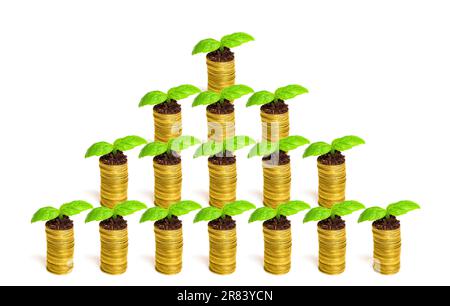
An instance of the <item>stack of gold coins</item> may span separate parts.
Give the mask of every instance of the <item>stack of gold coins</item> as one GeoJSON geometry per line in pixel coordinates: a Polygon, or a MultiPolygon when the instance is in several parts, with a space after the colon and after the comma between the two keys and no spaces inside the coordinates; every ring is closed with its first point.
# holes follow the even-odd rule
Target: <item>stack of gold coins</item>
{"type": "Polygon", "coordinates": [[[209,185],[209,204],[216,207],[221,208],[227,203],[232,202],[236,200],[236,192],[237,178],[236,163],[228,165],[216,165],[209,161],[208,163],[210,184],[209,185]]]}
{"type": "Polygon", "coordinates": [[[119,230],[106,230],[100,226],[101,254],[101,263],[100,267],[102,271],[106,273],[115,275],[124,273],[127,268],[128,240],[128,233],[127,229],[119,230]]]}
{"type": "Polygon", "coordinates": [[[267,162],[263,161],[263,169],[264,185],[263,189],[264,205],[269,207],[276,208],[280,204],[290,201],[291,176],[291,172],[290,163],[283,165],[273,165],[267,162]]]}
{"type": "Polygon", "coordinates": [[[101,185],[100,201],[102,205],[109,208],[113,208],[117,204],[127,200],[128,178],[128,170],[127,163],[120,165],[106,165],[100,161],[101,185]]]}
{"type": "Polygon", "coordinates": [[[212,228],[208,225],[209,239],[210,244],[209,263],[209,267],[212,272],[219,274],[230,274],[234,272],[236,268],[236,251],[237,245],[236,228],[228,230],[217,230],[212,228]]]}
{"type": "Polygon", "coordinates": [[[162,114],[156,111],[153,111],[154,121],[154,127],[155,141],[167,142],[171,139],[181,136],[182,132],[182,117],[181,112],[174,114],[162,114]]]}
{"type": "Polygon", "coordinates": [[[292,243],[291,232],[291,228],[283,230],[272,230],[267,228],[263,226],[264,242],[264,269],[268,272],[274,274],[284,274],[289,272],[291,265],[291,253],[292,243]]]}
{"type": "Polygon", "coordinates": [[[230,86],[235,84],[235,62],[234,60],[226,62],[217,62],[207,59],[206,64],[207,62],[208,82],[208,90],[219,92],[223,89],[230,86]]]}
{"type": "Polygon", "coordinates": [[[66,274],[72,271],[73,267],[74,241],[74,235],[73,228],[66,230],[54,230],[46,227],[47,253],[47,270],[52,273],[61,275],[66,274]]]}
{"type": "Polygon", "coordinates": [[[276,142],[288,136],[289,136],[289,114],[288,112],[281,114],[269,114],[261,110],[262,130],[262,139],[266,141],[276,142]]]}
{"type": "Polygon", "coordinates": [[[227,139],[235,136],[235,113],[233,112],[229,114],[214,114],[208,111],[207,110],[208,134],[208,140],[212,140],[217,142],[221,142],[227,139]]]}
{"type": "Polygon", "coordinates": [[[156,270],[164,274],[175,274],[180,272],[182,268],[183,237],[182,232],[182,228],[174,230],[162,230],[155,226],[154,228],[156,245],[155,262],[155,266],[156,270]]]}
{"type": "Polygon", "coordinates": [[[345,269],[346,239],[346,233],[345,229],[335,230],[327,230],[323,229],[318,226],[319,248],[319,270],[324,273],[333,275],[342,273],[345,269]]]}
{"type": "Polygon", "coordinates": [[[338,165],[324,165],[318,161],[317,164],[318,168],[319,184],[318,193],[319,197],[318,201],[321,206],[325,207],[330,208],[336,203],[344,201],[345,199],[346,174],[345,163],[338,165]]]}
{"type": "Polygon", "coordinates": [[[382,230],[372,227],[373,236],[374,242],[374,261],[373,266],[375,271],[379,272],[379,273],[388,275],[397,273],[400,269],[401,239],[400,228],[392,230],[382,230]]]}
{"type": "Polygon", "coordinates": [[[155,205],[165,208],[167,208],[172,204],[181,200],[182,178],[182,169],[181,162],[177,164],[173,165],[162,165],[154,161],[153,163],[154,169],[154,188],[155,205]]]}

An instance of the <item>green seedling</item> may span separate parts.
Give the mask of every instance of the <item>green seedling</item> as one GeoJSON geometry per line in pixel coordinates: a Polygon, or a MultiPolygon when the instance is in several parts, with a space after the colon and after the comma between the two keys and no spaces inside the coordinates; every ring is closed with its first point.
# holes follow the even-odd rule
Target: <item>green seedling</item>
{"type": "Polygon", "coordinates": [[[337,216],[341,217],[347,215],[349,215],[354,212],[365,208],[364,205],[357,201],[351,200],[347,200],[349,201],[345,201],[338,203],[334,204],[331,208],[320,207],[316,207],[310,210],[305,216],[303,222],[304,223],[312,221],[321,221],[329,218],[333,219],[337,216]]]}
{"type": "Polygon", "coordinates": [[[251,215],[249,219],[249,223],[256,221],[264,221],[274,219],[274,218],[279,219],[283,216],[286,217],[296,214],[303,210],[310,209],[310,205],[308,203],[301,201],[290,201],[279,205],[276,209],[268,207],[261,207],[256,209],[251,215]]]}
{"type": "Polygon", "coordinates": [[[350,135],[346,136],[340,138],[334,139],[331,144],[324,142],[316,142],[311,144],[305,151],[303,157],[305,158],[311,156],[320,156],[324,155],[328,153],[333,154],[337,151],[343,151],[348,150],[358,145],[365,144],[364,140],[357,136],[350,135]]]}
{"type": "Polygon", "coordinates": [[[230,217],[239,215],[249,210],[255,209],[257,207],[248,201],[240,200],[229,203],[225,204],[222,209],[214,207],[207,207],[200,210],[195,217],[194,223],[201,221],[210,221],[215,220],[220,218],[224,218],[229,215],[230,217]]]}
{"type": "Polygon", "coordinates": [[[89,203],[85,201],[79,200],[74,201],[70,202],[61,205],[59,209],[49,206],[41,208],[35,212],[31,220],[31,224],[38,221],[48,221],[57,219],[58,218],[63,220],[65,216],[70,217],[79,214],[84,211],[92,208],[93,206],[89,203]]]}
{"type": "Polygon", "coordinates": [[[142,97],[140,101],[139,106],[140,107],[148,105],[157,105],[165,102],[174,101],[178,101],[186,98],[192,95],[200,92],[201,90],[193,85],[185,84],[169,89],[167,93],[160,91],[151,91],[142,97]]]}
{"type": "Polygon", "coordinates": [[[223,52],[225,47],[228,48],[234,48],[243,44],[250,41],[252,41],[255,39],[250,35],[243,32],[238,32],[223,36],[219,41],[212,38],[203,39],[196,44],[193,49],[192,54],[193,55],[200,53],[209,53],[218,50],[223,52]]]}
{"type": "Polygon", "coordinates": [[[279,151],[288,152],[306,144],[310,143],[309,140],[301,136],[296,135],[292,135],[284,138],[276,142],[263,141],[259,143],[252,147],[248,154],[248,158],[256,156],[268,156],[273,154],[279,151]]]}
{"type": "Polygon", "coordinates": [[[97,207],[90,211],[85,220],[86,223],[94,221],[103,221],[111,218],[115,219],[120,216],[120,217],[124,217],[146,208],[145,204],[141,202],[133,200],[128,200],[116,205],[113,209],[105,207],[97,207]]]}
{"type": "Polygon", "coordinates": [[[234,153],[234,152],[247,146],[256,143],[251,137],[247,136],[234,136],[222,142],[216,142],[212,140],[202,144],[198,147],[194,155],[194,159],[203,156],[225,156],[226,152],[230,152],[234,153]]]}
{"type": "Polygon", "coordinates": [[[178,153],[190,147],[200,143],[200,140],[192,136],[180,136],[170,140],[167,143],[158,141],[148,143],[147,145],[143,147],[139,155],[139,158],[150,156],[154,156],[161,155],[165,153],[169,154],[178,153]]]}
{"type": "Polygon", "coordinates": [[[86,158],[93,156],[103,156],[112,153],[114,156],[118,151],[122,151],[122,152],[130,150],[136,147],[147,143],[147,141],[141,137],[132,135],[133,136],[128,136],[115,140],[113,144],[104,141],[93,144],[86,152],[85,157],[86,158]]]}
{"type": "Polygon", "coordinates": [[[368,208],[362,212],[358,220],[358,223],[366,221],[375,221],[384,219],[388,219],[391,216],[397,217],[405,214],[413,210],[420,209],[420,206],[416,203],[412,201],[407,200],[403,200],[398,202],[388,205],[386,209],[377,206],[368,208]]]}
{"type": "Polygon", "coordinates": [[[259,91],[254,93],[248,100],[246,105],[247,107],[255,105],[264,105],[272,102],[276,102],[281,100],[284,101],[291,99],[297,96],[309,92],[306,88],[300,85],[293,84],[282,87],[278,88],[274,93],[267,91],[259,91]]]}
{"type": "Polygon", "coordinates": [[[145,211],[140,220],[140,223],[151,221],[158,221],[166,218],[170,220],[174,216],[179,217],[201,208],[200,204],[196,202],[188,200],[183,200],[185,201],[180,201],[169,206],[169,208],[164,208],[156,206],[148,209],[149,210],[145,211]]]}
{"type": "Polygon", "coordinates": [[[223,89],[222,89],[220,93],[217,93],[213,91],[205,91],[200,93],[194,100],[192,105],[193,107],[201,105],[208,105],[216,103],[223,103],[226,101],[233,101],[245,95],[252,93],[253,89],[248,86],[244,85],[232,85],[223,89]]]}

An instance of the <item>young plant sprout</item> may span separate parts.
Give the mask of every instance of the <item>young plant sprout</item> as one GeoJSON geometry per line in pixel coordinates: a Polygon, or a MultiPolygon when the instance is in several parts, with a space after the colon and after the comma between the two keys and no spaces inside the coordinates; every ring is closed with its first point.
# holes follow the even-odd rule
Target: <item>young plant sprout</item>
{"type": "Polygon", "coordinates": [[[221,142],[235,135],[235,117],[233,101],[254,91],[253,89],[245,85],[233,85],[222,89],[220,92],[208,91],[200,93],[194,100],[192,106],[195,107],[201,105],[207,105],[206,109],[208,128],[208,139],[221,142]]]}
{"type": "Polygon", "coordinates": [[[307,89],[300,85],[293,84],[278,88],[274,93],[265,90],[256,92],[248,99],[247,107],[256,105],[260,106],[260,112],[262,123],[262,140],[274,142],[286,137],[289,136],[289,117],[288,106],[285,102],[286,100],[291,99],[301,94],[308,93],[307,89]]]}
{"type": "Polygon", "coordinates": [[[99,162],[101,178],[100,203],[104,206],[111,208],[115,206],[116,204],[127,200],[128,180],[128,173],[127,156],[122,152],[130,150],[147,142],[146,140],[138,136],[128,136],[115,140],[112,144],[104,141],[98,142],[89,147],[84,157],[100,156],[99,162]]]}
{"type": "Polygon", "coordinates": [[[379,207],[371,207],[366,209],[360,216],[358,222],[372,221],[372,228],[374,244],[373,259],[373,267],[376,272],[388,275],[397,273],[400,269],[401,237],[400,230],[400,222],[396,217],[403,215],[413,210],[419,209],[420,207],[417,203],[408,200],[404,200],[388,205],[386,209],[379,207]]]}
{"type": "Polygon", "coordinates": [[[208,74],[208,90],[219,92],[223,89],[235,83],[235,71],[234,54],[230,49],[241,45],[254,39],[251,35],[242,32],[235,33],[223,36],[220,41],[210,38],[204,39],[196,44],[192,52],[193,55],[200,53],[207,53],[206,58],[208,74]]]}
{"type": "Polygon", "coordinates": [[[257,208],[255,205],[247,201],[240,200],[229,203],[220,208],[212,207],[207,207],[200,210],[195,217],[194,223],[201,221],[208,221],[208,228],[210,248],[209,257],[209,269],[213,272],[219,274],[230,274],[234,272],[236,268],[236,249],[237,245],[236,228],[236,221],[231,217],[239,215],[249,210],[257,208]]]}
{"type": "Polygon", "coordinates": [[[73,221],[69,218],[93,207],[92,205],[86,201],[76,200],[62,205],[58,208],[47,206],[36,211],[31,220],[32,223],[39,221],[46,221],[45,225],[47,245],[47,254],[46,265],[49,272],[56,274],[66,274],[72,271],[73,267],[74,241],[73,221]]]}
{"type": "Polygon", "coordinates": [[[331,144],[323,142],[316,142],[311,144],[305,151],[303,157],[318,156],[317,162],[319,181],[318,201],[319,205],[330,208],[335,203],[341,202],[345,200],[346,173],[345,162],[345,156],[341,152],[352,148],[358,145],[365,144],[364,140],[359,137],[350,135],[335,139],[331,144]]]}
{"type": "Polygon", "coordinates": [[[128,240],[127,222],[123,217],[128,216],[147,207],[143,202],[129,200],[118,204],[114,208],[100,207],[92,209],[87,216],[85,222],[100,221],[100,235],[101,245],[100,268],[103,272],[114,275],[124,273],[127,268],[128,240]]]}
{"type": "Polygon", "coordinates": [[[158,272],[165,274],[175,274],[180,272],[182,268],[183,235],[182,232],[182,222],[178,217],[188,214],[192,211],[200,209],[201,205],[196,202],[187,200],[172,204],[167,208],[158,207],[158,206],[150,208],[142,215],[140,222],[155,221],[154,228],[156,245],[155,256],[155,267],[158,272]]]}
{"type": "Polygon", "coordinates": [[[264,190],[263,194],[264,198],[263,202],[265,206],[275,208],[280,204],[290,201],[291,177],[290,157],[287,153],[292,150],[309,143],[309,140],[301,136],[293,135],[284,138],[276,142],[271,142],[263,141],[252,147],[248,155],[249,158],[256,156],[263,156],[262,160],[264,181],[264,190]]]}
{"type": "Polygon", "coordinates": [[[182,126],[181,105],[177,102],[201,91],[200,89],[192,85],[186,84],[169,89],[167,93],[157,90],[148,92],[141,100],[138,107],[149,105],[153,105],[154,129],[155,141],[167,142],[172,139],[182,135],[182,126]]]}
{"type": "Polygon", "coordinates": [[[222,142],[216,142],[211,140],[199,146],[194,155],[194,159],[202,156],[208,156],[209,182],[209,205],[221,208],[227,203],[232,202],[236,200],[236,189],[237,181],[236,158],[234,152],[256,142],[248,136],[234,136],[222,142]]]}
{"type": "Polygon", "coordinates": [[[364,209],[364,205],[359,202],[350,200],[334,204],[331,208],[319,207],[321,206],[311,209],[305,216],[303,222],[319,221],[317,226],[319,242],[319,262],[318,266],[320,271],[327,274],[339,274],[345,271],[346,238],[345,222],[341,217],[352,213],[359,210],[364,209]]]}
{"type": "Polygon", "coordinates": [[[182,174],[181,159],[180,152],[192,146],[200,143],[200,140],[192,136],[180,136],[165,142],[156,141],[149,143],[143,147],[138,158],[149,156],[153,156],[154,180],[154,198],[155,205],[166,208],[170,205],[181,200],[182,174]]]}
{"type": "Polygon", "coordinates": [[[256,221],[263,221],[264,249],[264,269],[268,272],[274,274],[284,274],[289,272],[291,265],[291,248],[292,244],[291,229],[291,225],[287,217],[298,213],[299,212],[310,208],[310,205],[302,201],[292,201],[281,204],[276,208],[262,207],[255,210],[250,217],[249,223],[256,221]]]}

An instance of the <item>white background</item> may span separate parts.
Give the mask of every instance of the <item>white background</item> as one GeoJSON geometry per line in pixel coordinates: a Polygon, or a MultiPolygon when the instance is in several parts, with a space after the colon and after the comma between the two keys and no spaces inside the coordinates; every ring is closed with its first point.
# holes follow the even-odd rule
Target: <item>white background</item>
{"type": "MultiPolygon", "coordinates": [[[[450,69],[450,6],[448,1],[360,1],[161,1],[16,1],[0,2],[0,76],[1,190],[2,200],[0,284],[105,285],[363,285],[450,284],[448,257],[448,214],[449,152],[448,125],[450,69]],[[99,172],[97,158],[84,159],[85,150],[94,142],[135,134],[151,139],[153,135],[152,109],[136,107],[142,95],[153,89],[164,90],[187,82],[206,88],[206,68],[204,55],[191,56],[192,47],[199,39],[217,37],[237,31],[250,32],[257,40],[235,49],[237,82],[250,85],[256,90],[270,89],[296,82],[307,87],[311,92],[290,101],[291,133],[303,135],[313,141],[328,140],[348,134],[356,134],[366,139],[367,144],[347,152],[348,199],[357,199],[368,206],[388,204],[404,198],[421,203],[422,209],[402,217],[402,270],[396,276],[381,276],[371,269],[372,237],[369,223],[356,224],[357,215],[347,217],[347,270],[340,276],[328,276],[317,271],[317,237],[315,224],[301,224],[302,214],[292,218],[293,241],[292,270],[285,276],[272,276],[262,269],[263,240],[261,224],[247,224],[248,214],[238,219],[238,265],[235,273],[228,276],[215,275],[207,270],[208,241],[206,224],[192,224],[193,215],[184,218],[184,266],[181,274],[174,276],[161,275],[154,270],[154,237],[151,223],[138,224],[138,215],[129,218],[129,269],[123,276],[109,276],[98,270],[99,238],[97,224],[83,224],[84,215],[75,217],[76,249],[74,271],[66,276],[55,276],[45,271],[45,224],[30,224],[31,215],[41,206],[58,205],[74,199],[84,199],[98,204],[99,172]]],[[[316,203],[317,172],[314,158],[302,159],[303,148],[291,153],[293,177],[291,198],[316,203]]],[[[206,159],[191,159],[193,149],[183,152],[183,198],[207,204],[208,176],[206,159]]],[[[136,150],[129,152],[129,197],[152,205],[153,173],[150,158],[139,160],[136,150]]],[[[262,169],[259,159],[247,160],[245,149],[238,154],[238,197],[261,205],[262,169]]],[[[261,139],[259,108],[245,108],[244,99],[236,101],[237,133],[261,139]]],[[[192,98],[182,101],[184,134],[206,138],[206,120],[204,108],[190,108],[192,98]]]]}

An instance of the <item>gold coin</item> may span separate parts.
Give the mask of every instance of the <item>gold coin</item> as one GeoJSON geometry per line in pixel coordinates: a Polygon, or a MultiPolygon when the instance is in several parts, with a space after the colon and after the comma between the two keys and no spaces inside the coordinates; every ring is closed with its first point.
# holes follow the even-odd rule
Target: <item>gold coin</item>
{"type": "Polygon", "coordinates": [[[380,273],[388,275],[397,273],[400,269],[401,243],[401,237],[400,228],[393,230],[380,230],[373,227],[372,228],[374,243],[374,258],[373,267],[375,271],[380,273]]]}
{"type": "Polygon", "coordinates": [[[156,112],[158,111],[153,111],[154,123],[154,127],[155,141],[167,142],[171,139],[176,138],[182,135],[182,117],[181,112],[174,114],[163,114],[156,112]]]}
{"type": "Polygon", "coordinates": [[[289,112],[281,114],[268,114],[261,110],[262,130],[262,139],[267,141],[276,142],[283,138],[289,136],[289,112]]]}
{"type": "Polygon", "coordinates": [[[173,165],[161,165],[154,161],[153,163],[154,169],[154,198],[155,205],[165,208],[167,208],[172,204],[177,202],[181,200],[182,178],[182,168],[181,163],[173,165]]]}
{"type": "Polygon", "coordinates": [[[276,208],[277,206],[290,200],[291,176],[291,172],[290,163],[283,165],[272,165],[264,161],[263,162],[263,175],[264,179],[263,194],[264,199],[263,201],[264,205],[269,207],[276,208]]]}
{"type": "Polygon", "coordinates": [[[46,227],[47,253],[47,270],[52,273],[60,275],[66,274],[72,271],[73,267],[74,243],[74,233],[73,228],[66,230],[54,230],[46,227]]]}
{"type": "Polygon", "coordinates": [[[291,228],[284,230],[274,230],[268,229],[263,226],[264,242],[264,269],[268,272],[274,274],[285,274],[289,272],[291,265],[291,253],[292,247],[291,228]]]}
{"type": "Polygon", "coordinates": [[[208,226],[209,240],[210,244],[209,265],[210,270],[215,273],[220,274],[230,274],[234,272],[236,268],[236,251],[237,245],[236,228],[229,230],[216,230],[208,226]]]}
{"type": "Polygon", "coordinates": [[[174,230],[162,230],[155,226],[154,228],[155,236],[156,247],[155,256],[155,267],[158,272],[165,274],[175,274],[180,272],[182,268],[183,237],[182,232],[182,228],[174,230]]]}
{"type": "Polygon", "coordinates": [[[346,239],[346,233],[345,228],[340,230],[324,230],[318,226],[319,250],[319,270],[324,273],[333,275],[342,273],[345,269],[346,239]]]}
{"type": "Polygon", "coordinates": [[[216,207],[221,208],[227,203],[232,202],[236,200],[236,192],[237,178],[236,163],[229,165],[217,165],[212,163],[208,161],[209,175],[210,182],[209,195],[209,204],[216,207]]]}
{"type": "Polygon", "coordinates": [[[120,165],[106,165],[100,161],[101,186],[100,195],[100,203],[104,206],[110,208],[114,208],[118,204],[122,202],[127,200],[128,178],[128,170],[127,163],[120,165]]]}
{"type": "Polygon", "coordinates": [[[338,165],[325,165],[317,161],[319,181],[318,195],[319,197],[318,201],[321,206],[325,207],[330,208],[336,203],[341,202],[345,200],[346,173],[345,163],[338,165]]]}
{"type": "Polygon", "coordinates": [[[219,92],[223,89],[230,86],[235,84],[235,62],[234,60],[226,62],[220,62],[210,61],[208,58],[206,61],[207,65],[208,79],[208,89],[215,92],[219,92]]]}
{"type": "Polygon", "coordinates": [[[106,230],[100,226],[100,239],[101,243],[100,266],[101,270],[106,273],[115,275],[120,274],[126,272],[127,266],[128,242],[128,233],[127,229],[119,230],[106,230]]]}
{"type": "Polygon", "coordinates": [[[235,136],[235,115],[234,111],[229,114],[214,114],[208,111],[207,112],[208,136],[208,140],[212,140],[218,142],[222,142],[225,140],[235,136]]]}

